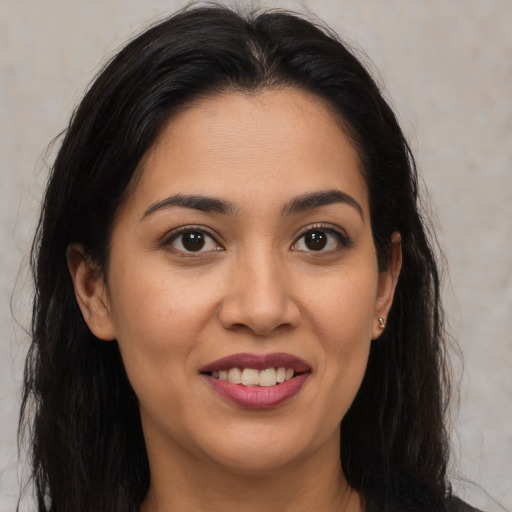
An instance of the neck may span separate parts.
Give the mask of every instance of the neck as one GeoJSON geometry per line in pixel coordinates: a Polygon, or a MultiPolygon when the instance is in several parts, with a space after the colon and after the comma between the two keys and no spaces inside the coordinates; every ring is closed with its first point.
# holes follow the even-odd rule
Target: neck
{"type": "Polygon", "coordinates": [[[195,512],[199,510],[230,512],[259,512],[263,510],[278,510],[282,512],[335,512],[361,512],[363,508],[359,494],[348,485],[341,469],[338,449],[313,454],[303,460],[290,463],[283,467],[254,471],[245,470],[241,472],[208,461],[174,456],[172,460],[161,456],[155,458],[149,454],[151,473],[151,482],[147,497],[141,508],[141,512],[195,512]]]}

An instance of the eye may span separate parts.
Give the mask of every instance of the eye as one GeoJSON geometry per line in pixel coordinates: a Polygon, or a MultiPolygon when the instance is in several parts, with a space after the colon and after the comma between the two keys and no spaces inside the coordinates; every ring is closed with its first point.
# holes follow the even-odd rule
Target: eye
{"type": "Polygon", "coordinates": [[[224,249],[216,241],[213,237],[204,231],[199,229],[185,228],[173,233],[168,240],[167,244],[177,251],[188,253],[207,252],[224,249]]]}
{"type": "Polygon", "coordinates": [[[292,250],[308,252],[329,252],[338,250],[338,249],[350,247],[351,243],[350,239],[344,234],[330,227],[320,227],[311,228],[304,232],[292,246],[292,250]]]}

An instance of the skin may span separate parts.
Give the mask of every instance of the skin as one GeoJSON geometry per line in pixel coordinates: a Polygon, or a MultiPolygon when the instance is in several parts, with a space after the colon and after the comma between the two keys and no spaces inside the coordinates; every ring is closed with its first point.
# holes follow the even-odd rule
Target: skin
{"type": "Polygon", "coordinates": [[[401,264],[399,234],[393,234],[389,270],[379,273],[371,230],[367,189],[360,170],[359,157],[338,120],[317,98],[291,88],[248,94],[231,92],[201,99],[171,119],[140,164],[141,177],[118,213],[113,230],[107,276],[86,259],[79,245],[68,247],[68,261],[79,305],[92,332],[103,340],[117,339],[130,381],[138,397],[151,474],[151,486],[142,511],[253,510],[312,511],[363,510],[359,495],[347,485],[339,461],[339,424],[354,398],[364,375],[370,345],[382,332],[377,318],[387,316],[401,264]],[[299,393],[279,407],[263,410],[243,409],[225,400],[207,384],[199,369],[219,358],[242,352],[265,354],[284,351],[308,362],[312,371],[299,393]],[[231,212],[221,213],[180,206],[154,206],[179,193],[206,196],[230,202],[231,212]],[[335,202],[290,213],[284,209],[297,197],[333,189],[351,197],[355,203],[335,202]],[[184,225],[208,233],[201,251],[186,251],[181,236],[172,233],[184,225]],[[313,229],[325,235],[328,244],[321,250],[310,250],[303,235],[313,229]]]}

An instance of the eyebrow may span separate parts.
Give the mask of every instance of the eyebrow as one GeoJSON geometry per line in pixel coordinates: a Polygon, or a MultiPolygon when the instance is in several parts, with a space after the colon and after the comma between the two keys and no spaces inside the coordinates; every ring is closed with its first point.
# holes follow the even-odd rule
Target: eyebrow
{"type": "Polygon", "coordinates": [[[144,213],[141,218],[141,220],[160,210],[167,209],[175,206],[194,209],[205,212],[212,212],[222,214],[232,214],[236,211],[235,205],[227,201],[212,197],[199,195],[187,195],[177,194],[156,202],[151,205],[144,213]]]}
{"type": "MultiPolygon", "coordinates": [[[[228,201],[209,196],[177,194],[156,202],[149,206],[142,216],[141,221],[158,211],[168,209],[176,206],[193,209],[205,212],[212,212],[227,215],[233,215],[237,209],[235,205],[228,201]]],[[[333,204],[339,203],[346,204],[354,208],[359,213],[364,223],[364,214],[361,205],[351,196],[339,190],[333,190],[321,191],[309,193],[295,197],[283,206],[280,213],[283,217],[333,204]]]]}
{"type": "Polygon", "coordinates": [[[364,222],[364,214],[362,206],[351,196],[339,190],[334,189],[332,190],[321,191],[305,194],[297,197],[293,199],[285,205],[282,210],[282,215],[287,216],[309,210],[332,204],[340,203],[349,205],[357,211],[364,222]]]}

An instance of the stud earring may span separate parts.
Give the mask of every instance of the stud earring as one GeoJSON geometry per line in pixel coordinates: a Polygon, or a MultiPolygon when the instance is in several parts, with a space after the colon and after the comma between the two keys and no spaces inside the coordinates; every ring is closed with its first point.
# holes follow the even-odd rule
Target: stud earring
{"type": "Polygon", "coordinates": [[[386,322],[384,318],[383,317],[379,317],[378,320],[379,324],[379,328],[383,331],[386,325],[386,322]]]}

